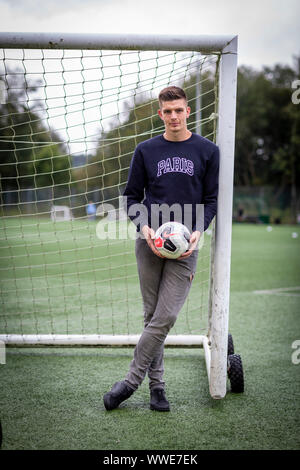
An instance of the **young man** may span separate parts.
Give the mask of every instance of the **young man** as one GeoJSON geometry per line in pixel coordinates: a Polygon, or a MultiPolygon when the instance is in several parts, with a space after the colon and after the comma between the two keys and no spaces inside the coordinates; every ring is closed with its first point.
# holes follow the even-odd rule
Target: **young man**
{"type": "MultiPolygon", "coordinates": [[[[164,342],[169,331],[174,324],[189,292],[196,268],[198,252],[197,245],[202,231],[206,229],[216,213],[218,188],[219,152],[218,147],[210,141],[189,131],[187,127],[187,120],[191,112],[184,92],[180,87],[171,86],[162,90],[159,95],[159,108],[158,113],[165,126],[165,133],[137,145],[131,164],[128,181],[124,194],[127,199],[127,211],[129,216],[137,225],[140,235],[136,241],[136,256],[144,310],[144,329],[134,352],[134,356],[127,374],[124,380],[116,383],[109,392],[104,395],[104,405],[107,410],[112,410],[133,394],[148,373],[150,392],[150,408],[159,411],[169,411],[170,407],[165,392],[163,360],[164,342]],[[189,250],[176,260],[164,258],[157,250],[154,243],[154,234],[162,219],[155,217],[158,206],[173,207],[175,203],[184,212],[185,207],[190,207],[190,227],[191,234],[189,250]],[[197,207],[204,208],[203,218],[197,218],[197,207]]],[[[177,220],[174,215],[175,220],[185,224],[184,220],[177,220]]]]}

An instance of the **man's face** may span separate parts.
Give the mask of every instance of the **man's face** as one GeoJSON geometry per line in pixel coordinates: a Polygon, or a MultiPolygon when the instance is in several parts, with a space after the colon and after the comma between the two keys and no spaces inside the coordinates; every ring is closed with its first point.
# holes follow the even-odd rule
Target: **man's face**
{"type": "Polygon", "coordinates": [[[190,114],[190,109],[187,105],[185,99],[178,99],[171,101],[166,101],[162,102],[158,113],[162,120],[164,121],[166,132],[172,134],[177,134],[181,132],[186,132],[187,126],[187,119],[190,114]]]}

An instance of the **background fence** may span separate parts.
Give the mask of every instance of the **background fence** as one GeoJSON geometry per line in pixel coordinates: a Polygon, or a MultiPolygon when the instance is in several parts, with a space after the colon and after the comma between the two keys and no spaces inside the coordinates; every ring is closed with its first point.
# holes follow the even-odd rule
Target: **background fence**
{"type": "MultiPolygon", "coordinates": [[[[50,217],[51,209],[52,205],[67,205],[71,210],[74,218],[86,217],[86,207],[89,201],[93,201],[96,205],[100,204],[107,199],[112,199],[112,204],[116,204],[116,208],[118,208],[118,198],[111,198],[109,194],[103,194],[103,190],[96,188],[92,189],[84,194],[79,190],[66,184],[64,185],[49,187],[40,189],[36,188],[29,188],[26,190],[18,191],[13,189],[5,191],[1,194],[1,210],[0,215],[38,215],[44,217],[50,217]]],[[[292,198],[291,191],[287,189],[278,193],[278,188],[270,186],[236,186],[234,189],[233,212],[233,220],[239,222],[262,223],[279,223],[288,224],[293,222],[292,211],[292,198]]],[[[298,223],[300,223],[300,214],[298,214],[298,223]]]]}

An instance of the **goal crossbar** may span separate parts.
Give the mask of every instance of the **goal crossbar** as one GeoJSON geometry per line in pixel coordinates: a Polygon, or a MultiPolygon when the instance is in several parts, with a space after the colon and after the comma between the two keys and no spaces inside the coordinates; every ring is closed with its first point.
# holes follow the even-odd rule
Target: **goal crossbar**
{"type": "Polygon", "coordinates": [[[174,36],[170,35],[147,35],[131,34],[127,35],[109,34],[91,34],[69,33],[26,33],[2,32],[0,35],[0,47],[8,49],[16,48],[35,49],[79,49],[94,50],[101,49],[118,50],[122,49],[133,50],[157,50],[198,51],[203,53],[222,52],[224,48],[231,44],[235,36],[229,35],[178,35],[174,36]]]}

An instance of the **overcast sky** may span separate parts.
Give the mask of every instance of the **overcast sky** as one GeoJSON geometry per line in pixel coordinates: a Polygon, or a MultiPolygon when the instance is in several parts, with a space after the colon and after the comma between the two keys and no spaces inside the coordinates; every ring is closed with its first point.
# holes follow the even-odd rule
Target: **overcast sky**
{"type": "Polygon", "coordinates": [[[0,30],[12,32],[69,32],[80,33],[161,34],[237,34],[239,38],[239,65],[248,65],[258,69],[265,65],[273,65],[277,63],[293,65],[293,55],[300,54],[300,0],[294,0],[41,0],[0,0],[0,30]]]}

